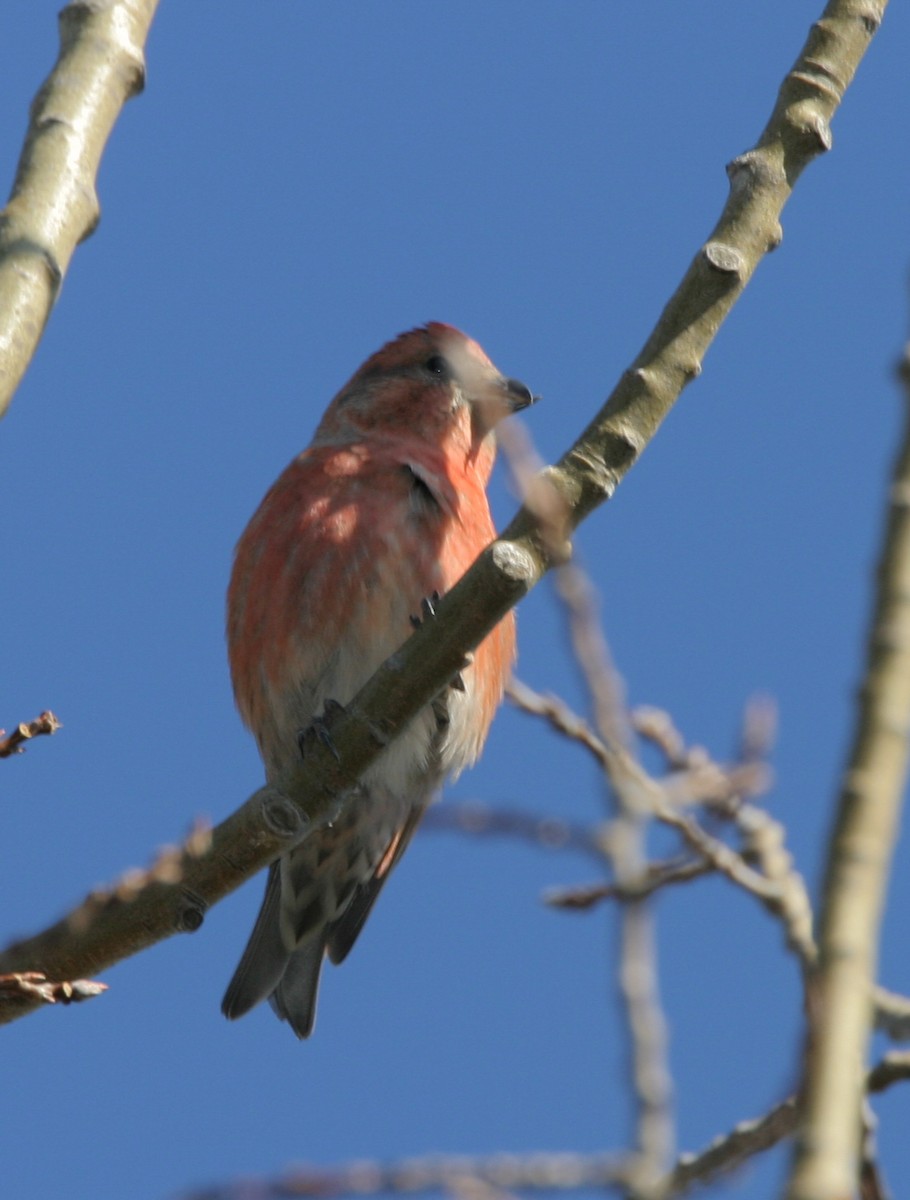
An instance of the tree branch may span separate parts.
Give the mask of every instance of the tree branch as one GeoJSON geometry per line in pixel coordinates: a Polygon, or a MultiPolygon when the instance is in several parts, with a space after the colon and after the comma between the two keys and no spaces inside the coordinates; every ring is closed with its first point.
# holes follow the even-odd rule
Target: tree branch
{"type": "Polygon", "coordinates": [[[45,710],[33,721],[19,724],[10,734],[5,736],[5,730],[0,730],[0,758],[5,758],[22,753],[25,747],[25,743],[37,736],[55,734],[61,727],[61,723],[51,711],[45,710]]]}
{"type": "MultiPolygon", "coordinates": [[[[629,1163],[619,1156],[606,1154],[543,1153],[530,1155],[505,1154],[486,1157],[417,1157],[389,1164],[367,1161],[331,1169],[301,1165],[277,1179],[244,1180],[241,1184],[216,1185],[184,1195],[183,1200],[276,1200],[289,1196],[333,1198],[404,1194],[415,1195],[453,1191],[479,1184],[519,1192],[627,1189],[629,1163]]],[[[699,1151],[681,1154],[663,1181],[666,1196],[678,1197],[738,1168],[748,1159],[776,1145],[795,1131],[798,1114],[796,1096],[790,1096],[757,1118],[741,1122],[699,1151]]],[[[893,1052],[885,1056],[866,1076],[867,1092],[873,1094],[910,1079],[910,1054],[893,1052]]]]}
{"type": "Polygon", "coordinates": [[[862,1132],[863,1071],[873,1014],[872,987],[876,976],[878,931],[907,772],[910,725],[910,343],[898,371],[906,389],[905,428],[894,468],[868,641],[866,670],[859,694],[853,746],[843,776],[835,821],[829,844],[820,920],[818,963],[811,980],[808,1009],[809,1025],[805,1073],[806,1117],[796,1148],[788,1200],[839,1200],[856,1189],[862,1132]]]}
{"type": "MultiPolygon", "coordinates": [[[[440,603],[435,622],[425,622],[360,691],[331,731],[339,760],[323,745],[313,744],[305,764],[273,786],[262,788],[212,832],[211,850],[198,858],[183,856],[180,883],[152,882],[130,901],[108,903],[84,928],[74,928],[69,918],[0,954],[0,971],[41,970],[52,979],[88,976],[178,931],[197,928],[207,908],[297,843],[342,800],[345,792],[414,715],[434,698],[460,668],[465,652],[474,648],[517,601],[538,582],[560,550],[542,538],[534,516],[524,508],[440,603]]],[[[730,195],[711,237],[699,251],[643,349],[575,445],[543,476],[563,500],[571,530],[612,494],[666,416],[684,386],[699,373],[703,355],[764,254],[780,242],[779,215],[800,172],[831,143],[827,125],[874,32],[880,3],[832,2],[782,86],[772,115],[755,148],[730,164],[730,195]]],[[[0,345],[0,361],[7,376],[23,358],[12,354],[9,340],[0,345]]],[[[14,1002],[0,1004],[0,1023],[20,1016],[29,1006],[14,1002]]],[[[151,0],[134,10],[150,14],[151,0]]],[[[38,309],[38,328],[47,311],[38,309]]]]}
{"type": "Polygon", "coordinates": [[[73,0],[59,13],[60,51],[57,63],[32,103],[29,125],[9,202],[0,215],[0,417],[3,416],[39,342],[76,245],[93,232],[101,215],[95,186],[100,160],[110,132],[126,100],[142,90],[145,71],[143,48],[158,0],[73,0]]]}
{"type": "Polygon", "coordinates": [[[108,989],[106,984],[88,980],[52,981],[39,972],[26,972],[16,974],[0,975],[0,994],[19,995],[29,996],[43,1004],[71,1004],[94,998],[108,989]]]}
{"type": "Polygon", "coordinates": [[[431,807],[421,820],[420,832],[454,832],[474,836],[503,836],[520,839],[547,850],[563,850],[581,852],[603,863],[603,853],[597,828],[573,823],[557,818],[510,808],[492,807],[486,803],[475,802],[445,803],[431,807]]]}

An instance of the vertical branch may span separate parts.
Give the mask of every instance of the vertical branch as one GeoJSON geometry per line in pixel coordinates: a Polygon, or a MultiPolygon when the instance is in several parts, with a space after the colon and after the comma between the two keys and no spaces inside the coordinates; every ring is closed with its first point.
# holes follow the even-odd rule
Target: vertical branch
{"type": "Polygon", "coordinates": [[[104,147],[125,101],[143,89],[144,73],[143,48],[158,0],[73,0],[60,12],[60,52],[56,65],[33,101],[28,130],[9,202],[0,214],[0,413],[2,417],[37,347],[76,245],[92,233],[100,217],[95,181],[104,147]]]}
{"type": "Polygon", "coordinates": [[[907,769],[910,722],[910,344],[898,371],[907,394],[903,439],[894,469],[888,517],[879,565],[865,676],[858,698],[858,714],[853,746],[844,774],[834,827],[830,838],[820,923],[819,958],[809,993],[809,1031],[805,1083],[805,1117],[798,1139],[788,1200],[841,1200],[856,1191],[861,1150],[864,1061],[873,1014],[872,1002],[877,960],[878,930],[907,769]]]}
{"type": "Polygon", "coordinates": [[[624,699],[623,683],[615,669],[597,615],[590,583],[581,568],[569,563],[556,570],[556,587],[568,611],[574,651],[591,695],[598,731],[612,749],[607,770],[619,809],[604,843],[617,887],[631,896],[621,905],[618,980],[628,1031],[631,1080],[637,1111],[635,1152],[628,1171],[629,1194],[641,1200],[656,1200],[666,1194],[667,1174],[675,1149],[675,1127],[672,1108],[672,1084],[667,1055],[667,1025],[660,1002],[653,904],[646,895],[633,896],[647,872],[646,822],[653,810],[650,796],[643,796],[640,773],[633,769],[635,748],[624,699]]]}
{"type": "Polygon", "coordinates": [[[520,421],[509,421],[499,428],[500,443],[524,506],[534,516],[542,543],[557,566],[554,584],[566,610],[574,657],[590,695],[596,728],[605,745],[600,758],[616,799],[617,811],[602,845],[619,893],[627,897],[621,907],[618,982],[628,1030],[631,1085],[637,1111],[635,1151],[629,1161],[626,1179],[629,1195],[639,1200],[658,1200],[667,1194],[669,1169],[675,1149],[675,1127],[672,1108],[672,1085],[667,1056],[667,1026],[660,1002],[652,904],[640,887],[648,872],[646,840],[647,821],[653,814],[653,792],[638,765],[633,730],[625,702],[623,681],[616,670],[598,616],[593,590],[585,571],[569,560],[570,510],[544,471],[527,433],[520,421]]]}
{"type": "MultiPolygon", "coordinates": [[[[642,897],[624,902],[621,911],[619,983],[629,1031],[632,1081],[638,1107],[637,1150],[638,1160],[629,1173],[634,1196],[654,1200],[665,1195],[666,1171],[675,1151],[675,1131],[672,1108],[673,1087],[667,1059],[668,1039],[667,1025],[660,1002],[653,900],[642,897]]],[[[645,833],[643,820],[625,812],[615,823],[615,843],[614,871],[619,887],[633,880],[640,882],[645,870],[645,833]]]]}

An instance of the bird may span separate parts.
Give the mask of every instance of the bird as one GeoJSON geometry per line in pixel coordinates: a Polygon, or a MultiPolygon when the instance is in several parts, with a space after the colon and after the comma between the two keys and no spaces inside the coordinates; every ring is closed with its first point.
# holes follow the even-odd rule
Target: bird
{"type": "MultiPolygon", "coordinates": [[[[450,325],[435,321],[403,333],[369,357],[329,403],[309,446],[280,474],[238,541],[227,595],[227,644],[232,683],[239,714],[256,739],[269,782],[299,762],[307,729],[331,737],[320,718],[351,699],[379,666],[407,640],[414,627],[496,536],[486,490],[495,461],[497,422],[538,400],[526,385],[499,372],[477,342],[450,325]]],[[[363,775],[332,824],[319,827],[270,867],[262,906],[243,955],[223,997],[222,1013],[236,1019],[265,999],[301,1040],[312,1033],[322,961],[342,962],[350,952],[379,894],[443,783],[477,761],[516,656],[515,617],[510,611],[487,636],[438,700],[420,711],[363,775]]]]}

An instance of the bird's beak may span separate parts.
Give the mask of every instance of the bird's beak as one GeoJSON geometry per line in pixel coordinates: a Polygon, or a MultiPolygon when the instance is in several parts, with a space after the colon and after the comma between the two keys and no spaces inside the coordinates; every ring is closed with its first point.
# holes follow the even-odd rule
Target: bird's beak
{"type": "Polygon", "coordinates": [[[513,378],[503,378],[502,385],[503,389],[506,394],[509,411],[513,413],[521,411],[538,402],[540,397],[532,393],[525,383],[513,378]]]}
{"type": "Polygon", "coordinates": [[[481,437],[490,432],[501,420],[534,404],[539,400],[525,384],[515,379],[502,376],[488,378],[474,396],[473,405],[475,427],[481,437]]]}

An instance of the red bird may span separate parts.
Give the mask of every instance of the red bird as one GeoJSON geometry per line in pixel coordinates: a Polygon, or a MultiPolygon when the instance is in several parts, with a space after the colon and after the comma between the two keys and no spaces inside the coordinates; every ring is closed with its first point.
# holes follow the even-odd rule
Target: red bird
{"type": "MultiPolygon", "coordinates": [[[[301,735],[332,702],[345,704],[409,635],[424,600],[453,586],[495,534],[485,489],[496,457],[493,429],[499,419],[534,402],[528,387],[499,373],[478,344],[451,326],[435,322],[400,335],[367,360],[330,403],[309,447],[291,463],[267,494],[238,543],[228,595],[227,634],[233,687],[241,717],[256,737],[269,780],[299,760],[301,735]]],[[[364,775],[339,820],[316,831],[270,868],[262,909],[221,1006],[227,1018],[237,1018],[265,998],[301,1039],[312,1032],[323,957],[339,963],[348,955],[390,871],[403,853],[444,777],[456,775],[479,757],[515,657],[515,622],[510,612],[477,648],[472,662],[440,703],[424,708],[364,775]]]]}

